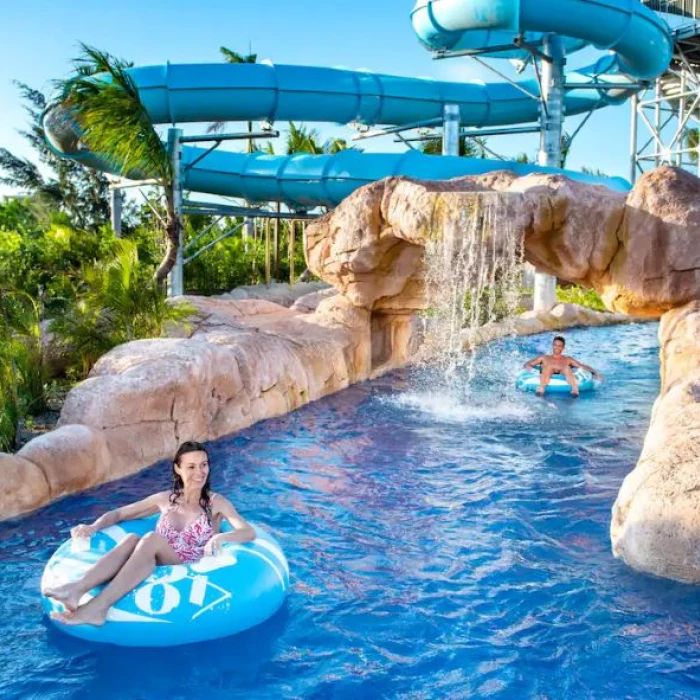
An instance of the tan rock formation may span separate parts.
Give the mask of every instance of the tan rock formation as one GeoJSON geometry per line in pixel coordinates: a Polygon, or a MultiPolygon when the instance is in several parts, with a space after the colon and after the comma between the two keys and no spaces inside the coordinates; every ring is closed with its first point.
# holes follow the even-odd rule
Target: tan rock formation
{"type": "Polygon", "coordinates": [[[627,199],[623,224],[618,234],[619,247],[609,266],[609,272],[600,288],[604,300],[607,305],[625,313],[636,313],[655,316],[700,297],[700,179],[683,170],[662,166],[642,176],[627,199]]]}
{"type": "Polygon", "coordinates": [[[291,307],[291,310],[303,313],[309,313],[314,312],[322,301],[329,297],[335,296],[339,293],[338,290],[332,287],[328,287],[328,288],[306,294],[296,299],[294,303],[291,307]]]}
{"type": "MultiPolygon", "coordinates": [[[[410,359],[415,343],[414,311],[426,308],[425,242],[462,230],[491,211],[481,244],[498,257],[514,233],[529,262],[560,278],[597,288],[611,309],[651,317],[700,297],[700,181],[681,171],[663,167],[643,177],[628,197],[552,175],[517,176],[506,171],[434,184],[393,178],[359,189],[332,212],[307,227],[305,238],[309,268],[340,293],[319,292],[290,310],[264,299],[188,298],[198,311],[189,323],[171,327],[168,338],[132,342],[110,352],[98,362],[89,378],[70,392],[62,413],[59,429],[31,442],[16,456],[0,455],[0,519],[29,510],[63,494],[125,475],[172,454],[182,439],[214,439],[401,365],[410,359]]],[[[691,346],[697,346],[699,321],[693,306],[664,317],[664,391],[654,412],[655,432],[648,437],[643,458],[621,491],[613,527],[616,552],[637,567],[667,575],[691,571],[688,554],[698,528],[692,514],[697,443],[680,443],[682,434],[696,436],[699,371],[691,346]],[[678,505],[680,538],[663,561],[658,543],[671,531],[670,512],[658,504],[665,499],[678,505]]],[[[500,337],[506,327],[516,335],[619,320],[609,315],[596,315],[563,305],[546,315],[525,314],[507,327],[487,326],[464,340],[469,346],[500,337]]]]}
{"type": "Polygon", "coordinates": [[[35,509],[44,505],[52,500],[48,482],[41,468],[29,461],[17,455],[0,453],[0,520],[10,518],[35,509]]]}
{"type": "Polygon", "coordinates": [[[624,480],[613,509],[611,528],[613,553],[637,570],[678,580],[700,583],[700,301],[664,314],[659,334],[662,347],[662,391],[654,406],[651,423],[638,464],[624,480]]]}
{"type": "Polygon", "coordinates": [[[193,297],[186,300],[199,310],[195,317],[172,332],[181,337],[137,341],[119,346],[99,360],[88,379],[70,392],[62,411],[60,425],[79,421],[103,433],[112,456],[109,472],[104,478],[113,479],[130,473],[174,453],[181,440],[210,440],[248,426],[263,418],[280,415],[369,376],[370,365],[367,313],[348,306],[345,300],[326,299],[326,311],[318,316],[302,315],[265,301],[237,301],[193,297]]]}
{"type": "Polygon", "coordinates": [[[421,268],[422,250],[426,240],[440,236],[447,227],[459,225],[474,207],[475,199],[497,201],[502,216],[521,236],[526,258],[541,270],[568,281],[595,288],[612,311],[657,318],[666,311],[700,297],[700,180],[684,171],[664,166],[643,176],[628,196],[604,188],[583,184],[558,175],[537,174],[519,178],[507,172],[431,184],[393,177],[356,191],[328,215],[306,228],[309,269],[335,286],[354,304],[372,310],[387,309],[396,314],[423,308],[425,303],[423,272],[421,268]]]}
{"type": "Polygon", "coordinates": [[[34,464],[42,471],[49,488],[49,497],[53,500],[67,494],[88,488],[103,481],[108,477],[110,466],[110,456],[104,434],[83,424],[67,425],[33,439],[18,452],[16,456],[34,464]]]}
{"type": "Polygon", "coordinates": [[[266,301],[289,308],[301,297],[316,293],[329,288],[328,283],[320,281],[312,282],[297,282],[293,285],[286,283],[259,284],[240,286],[218,297],[222,299],[228,299],[236,301],[247,300],[261,300],[266,301]]]}

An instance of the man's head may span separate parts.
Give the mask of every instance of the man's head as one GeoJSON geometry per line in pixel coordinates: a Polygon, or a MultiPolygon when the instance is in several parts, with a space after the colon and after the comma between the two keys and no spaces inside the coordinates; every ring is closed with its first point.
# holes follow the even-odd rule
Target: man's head
{"type": "Polygon", "coordinates": [[[553,355],[561,355],[564,350],[566,342],[563,336],[556,336],[553,340],[553,355]]]}

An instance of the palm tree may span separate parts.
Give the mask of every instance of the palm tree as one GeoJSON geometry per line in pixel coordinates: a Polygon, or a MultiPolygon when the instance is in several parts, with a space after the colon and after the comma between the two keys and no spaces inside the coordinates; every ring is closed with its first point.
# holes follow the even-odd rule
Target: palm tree
{"type": "Polygon", "coordinates": [[[74,292],[77,302],[63,314],[52,321],[51,331],[60,337],[65,345],[74,355],[75,366],[79,366],[85,376],[98,358],[117,345],[141,338],[160,337],[167,322],[183,322],[194,310],[187,304],[170,304],[145,271],[144,266],[140,263],[136,244],[126,239],[120,239],[115,242],[115,257],[109,261],[84,266],[74,292]]]}
{"type": "Polygon", "coordinates": [[[165,255],[155,274],[156,282],[163,282],[176,262],[182,221],[175,208],[174,175],[170,158],[144,107],[135,84],[127,70],[133,65],[82,43],[82,55],[74,61],[75,70],[71,76],[59,83],[61,101],[71,112],[81,130],[81,140],[93,151],[108,159],[116,171],[128,177],[141,179],[154,178],[164,190],[167,246],[165,255]]]}
{"type": "Polygon", "coordinates": [[[40,317],[38,304],[28,294],[0,284],[0,450],[10,449],[14,447],[22,416],[28,413],[38,413],[45,408],[45,385],[47,378],[47,369],[41,340],[40,317]]]}
{"type": "Polygon", "coordinates": [[[59,209],[67,214],[73,226],[83,230],[97,230],[109,216],[108,184],[104,174],[82,167],[79,163],[56,156],[48,147],[43,126],[43,116],[47,106],[47,100],[43,93],[20,82],[16,82],[29,120],[28,129],[18,131],[35,153],[40,164],[47,167],[43,173],[34,161],[16,156],[7,149],[0,148],[0,171],[5,172],[0,177],[0,184],[5,184],[25,192],[38,204],[51,210],[59,209]]]}
{"type": "Polygon", "coordinates": [[[327,141],[324,145],[324,152],[331,154],[335,154],[348,149],[351,148],[346,140],[341,138],[332,138],[327,141]]]}
{"type": "Polygon", "coordinates": [[[570,152],[573,142],[572,135],[567,132],[564,132],[561,137],[561,152],[560,163],[559,167],[564,170],[566,163],[566,161],[570,152]]]}
{"type": "Polygon", "coordinates": [[[697,128],[691,128],[687,130],[685,138],[686,144],[686,148],[693,149],[697,149],[690,153],[690,161],[697,164],[699,157],[698,148],[700,145],[700,130],[697,128]]]}
{"type": "Polygon", "coordinates": [[[323,153],[323,149],[319,142],[319,132],[315,129],[309,129],[302,124],[297,125],[289,121],[288,133],[285,148],[286,155],[290,155],[296,153],[302,153],[319,154],[323,153]]]}
{"type": "MultiPolygon", "coordinates": [[[[285,146],[285,154],[290,155],[297,153],[322,154],[335,154],[347,149],[351,148],[345,139],[337,137],[331,138],[324,142],[321,142],[319,133],[317,129],[310,129],[301,124],[297,125],[290,121],[285,146]]],[[[268,142],[265,148],[265,152],[274,154],[274,147],[272,143],[268,142]]]]}
{"type": "MultiPolygon", "coordinates": [[[[221,45],[220,51],[226,63],[233,64],[253,64],[257,63],[257,54],[253,53],[241,54],[231,50],[221,45]]],[[[208,133],[220,133],[225,127],[227,122],[220,121],[211,124],[208,129],[208,133]]],[[[254,139],[248,139],[247,153],[253,153],[256,149],[254,139]]],[[[251,121],[247,121],[247,129],[248,133],[252,133],[253,129],[253,125],[251,121]]]]}
{"type": "MultiPolygon", "coordinates": [[[[471,158],[485,158],[487,154],[485,147],[487,141],[481,137],[469,139],[465,137],[460,137],[459,144],[459,156],[471,158]]],[[[427,140],[422,143],[421,150],[424,154],[431,155],[442,155],[442,137],[435,137],[427,140]]]]}
{"type": "MultiPolygon", "coordinates": [[[[220,51],[226,63],[233,64],[253,64],[257,63],[257,54],[253,53],[241,54],[221,45],[220,51]]],[[[243,230],[243,238],[247,246],[247,241],[254,236],[254,221],[249,217],[245,219],[243,230]]],[[[219,133],[224,130],[227,122],[222,121],[211,124],[207,131],[210,133],[219,133]]],[[[252,138],[249,138],[247,144],[247,153],[254,153],[257,149],[256,144],[252,138]]],[[[253,130],[253,122],[247,121],[247,130],[250,135],[253,130]]]]}

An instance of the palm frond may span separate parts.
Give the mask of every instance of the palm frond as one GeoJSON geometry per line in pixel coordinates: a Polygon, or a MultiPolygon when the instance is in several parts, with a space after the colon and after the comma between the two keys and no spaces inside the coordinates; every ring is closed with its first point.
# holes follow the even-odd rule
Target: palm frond
{"type": "Polygon", "coordinates": [[[62,93],[65,103],[72,111],[82,130],[82,139],[91,150],[102,155],[107,153],[110,161],[123,174],[138,177],[153,177],[169,183],[172,178],[170,163],[166,150],[149,118],[133,80],[127,71],[131,64],[89,46],[82,45],[83,55],[75,61],[76,72],[62,83],[62,93]]]}
{"type": "MultiPolygon", "coordinates": [[[[246,55],[236,52],[221,45],[220,51],[226,63],[233,64],[253,64],[257,62],[257,54],[250,53],[246,55]]],[[[223,121],[219,121],[211,124],[207,127],[207,133],[220,133],[226,128],[227,122],[223,121]]],[[[252,142],[249,142],[248,152],[252,152],[256,150],[252,142]]]]}
{"type": "Polygon", "coordinates": [[[228,47],[220,46],[220,52],[227,63],[238,64],[249,63],[253,64],[257,62],[257,54],[250,53],[248,54],[241,54],[227,48],[228,47]]]}
{"type": "Polygon", "coordinates": [[[42,189],[44,185],[44,180],[36,165],[30,161],[16,156],[4,148],[0,148],[0,170],[4,171],[5,175],[0,177],[0,183],[25,190],[34,191],[42,189]]]}
{"type": "Polygon", "coordinates": [[[319,142],[319,135],[317,129],[309,129],[302,125],[297,125],[289,121],[289,127],[286,146],[286,154],[301,153],[319,154],[323,153],[323,149],[319,142]]]}
{"type": "Polygon", "coordinates": [[[322,150],[326,153],[335,154],[340,152],[351,148],[346,140],[341,138],[332,138],[325,143],[322,150]]]}

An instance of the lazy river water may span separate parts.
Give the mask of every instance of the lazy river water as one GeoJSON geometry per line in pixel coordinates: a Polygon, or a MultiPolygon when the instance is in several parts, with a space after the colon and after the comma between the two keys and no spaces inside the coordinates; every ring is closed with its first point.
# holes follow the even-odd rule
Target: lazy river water
{"type": "Polygon", "coordinates": [[[656,324],[568,332],[569,352],[608,375],[603,388],[575,400],[563,395],[542,400],[513,390],[512,381],[523,361],[548,348],[550,335],[500,342],[478,352],[474,364],[457,372],[445,388],[434,371],[410,370],[356,386],[281,418],[269,420],[212,445],[215,487],[233,499],[243,516],[267,524],[284,548],[292,569],[292,588],[284,608],[264,625],[228,639],[169,649],[128,649],[77,641],[53,629],[42,616],[37,589],[44,564],[74,522],[167,486],[167,465],[59,501],[32,515],[0,524],[0,698],[39,698],[208,698],[353,698],[696,698],[700,692],[700,596],[697,588],[639,575],[611,557],[608,533],[610,510],[621,482],[638,458],[658,384],[656,324]],[[461,379],[466,373],[474,377],[468,388],[461,379]]]}

